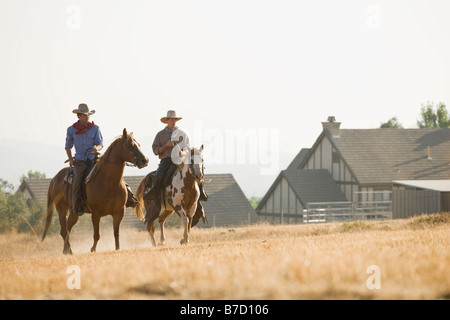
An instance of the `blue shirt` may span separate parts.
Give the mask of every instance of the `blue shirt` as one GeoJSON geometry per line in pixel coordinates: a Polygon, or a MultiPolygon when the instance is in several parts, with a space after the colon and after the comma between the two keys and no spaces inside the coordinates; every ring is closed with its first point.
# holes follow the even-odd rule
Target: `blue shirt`
{"type": "Polygon", "coordinates": [[[75,159],[84,161],[88,158],[92,161],[95,155],[91,150],[94,146],[99,145],[103,146],[103,138],[100,130],[98,126],[94,125],[92,128],[82,134],[76,134],[77,129],[72,126],[68,127],[67,131],[65,149],[69,148],[70,149],[75,146],[75,159]]]}

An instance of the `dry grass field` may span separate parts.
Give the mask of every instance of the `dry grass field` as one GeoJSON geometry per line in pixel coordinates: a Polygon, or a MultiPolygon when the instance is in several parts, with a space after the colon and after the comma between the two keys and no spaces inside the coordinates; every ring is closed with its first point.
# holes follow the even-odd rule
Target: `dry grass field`
{"type": "Polygon", "coordinates": [[[62,241],[59,235],[53,234],[42,243],[32,234],[0,234],[0,299],[289,299],[450,299],[450,278],[447,273],[450,266],[450,213],[396,221],[333,223],[310,225],[258,225],[249,227],[193,229],[188,247],[179,245],[183,230],[177,228],[167,229],[167,246],[151,248],[149,235],[143,231],[121,229],[121,251],[113,251],[114,244],[112,230],[103,227],[97,253],[89,253],[93,234],[77,232],[76,226],[72,235],[72,248],[76,254],[69,256],[62,255],[62,241]],[[80,289],[69,289],[67,283],[74,274],[67,268],[78,265],[80,289]],[[379,278],[379,290],[367,284],[375,284],[374,276],[379,278]],[[379,272],[372,271],[368,266],[378,266],[379,272]]]}

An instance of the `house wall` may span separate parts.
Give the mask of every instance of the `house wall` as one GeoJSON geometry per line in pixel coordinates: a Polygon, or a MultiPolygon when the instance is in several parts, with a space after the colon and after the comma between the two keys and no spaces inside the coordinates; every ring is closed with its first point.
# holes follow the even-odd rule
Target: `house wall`
{"type": "Polygon", "coordinates": [[[267,199],[265,204],[260,211],[260,219],[264,221],[275,222],[280,222],[281,218],[281,213],[283,213],[283,223],[301,223],[303,220],[303,207],[285,178],[283,176],[275,187],[273,191],[267,199]]]}
{"type": "Polygon", "coordinates": [[[353,201],[354,192],[360,191],[355,178],[353,177],[349,168],[340,157],[336,149],[332,145],[327,135],[325,135],[318,145],[317,145],[302,169],[312,170],[323,169],[327,170],[339,186],[348,201],[353,201]]]}

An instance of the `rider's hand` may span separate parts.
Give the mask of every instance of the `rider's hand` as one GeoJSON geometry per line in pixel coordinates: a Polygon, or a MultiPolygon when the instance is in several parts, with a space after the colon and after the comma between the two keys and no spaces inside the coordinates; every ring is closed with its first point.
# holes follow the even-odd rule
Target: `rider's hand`
{"type": "Polygon", "coordinates": [[[172,141],[170,140],[166,143],[166,147],[170,148],[168,147],[172,147],[176,144],[172,141]]]}
{"type": "Polygon", "coordinates": [[[99,148],[98,150],[97,146],[95,146],[90,150],[95,154],[99,152],[99,148]]]}
{"type": "Polygon", "coordinates": [[[187,155],[187,151],[181,151],[180,149],[179,153],[179,157],[185,157],[187,155]]]}

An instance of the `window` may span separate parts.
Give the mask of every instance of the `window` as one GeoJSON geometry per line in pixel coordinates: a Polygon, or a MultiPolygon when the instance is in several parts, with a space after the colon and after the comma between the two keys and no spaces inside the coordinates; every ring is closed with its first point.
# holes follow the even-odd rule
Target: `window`
{"type": "Polygon", "coordinates": [[[332,162],[334,163],[338,163],[340,162],[340,158],[338,154],[335,150],[333,150],[332,157],[332,162]]]}

